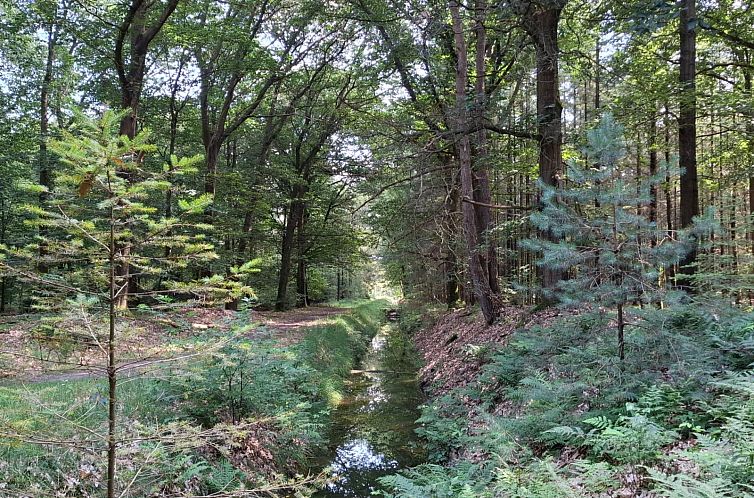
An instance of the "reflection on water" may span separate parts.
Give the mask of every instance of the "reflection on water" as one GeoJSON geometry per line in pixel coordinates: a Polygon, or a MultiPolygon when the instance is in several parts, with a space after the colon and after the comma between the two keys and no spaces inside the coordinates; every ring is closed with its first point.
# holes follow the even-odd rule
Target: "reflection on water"
{"type": "Polygon", "coordinates": [[[329,443],[319,464],[332,470],[334,478],[327,488],[314,496],[321,497],[367,497],[378,487],[377,478],[393,473],[398,469],[416,465],[423,461],[423,450],[414,432],[422,398],[416,375],[409,363],[405,365],[390,363],[390,372],[384,364],[384,354],[389,347],[386,339],[391,330],[387,327],[373,339],[371,350],[362,361],[362,370],[354,374],[348,384],[343,403],[333,412],[333,423],[329,443]]]}
{"type": "Polygon", "coordinates": [[[373,476],[377,472],[397,469],[399,465],[396,460],[391,460],[382,453],[377,452],[372,444],[365,439],[356,439],[345,442],[337,448],[335,458],[330,467],[336,480],[328,485],[328,490],[339,496],[360,496],[358,492],[367,488],[371,491],[372,487],[370,482],[364,482],[364,476],[373,476]]]}
{"type": "Polygon", "coordinates": [[[378,382],[366,388],[366,404],[362,408],[362,410],[371,411],[376,409],[379,405],[388,401],[389,397],[382,387],[380,383],[379,379],[374,379],[378,382]]]}

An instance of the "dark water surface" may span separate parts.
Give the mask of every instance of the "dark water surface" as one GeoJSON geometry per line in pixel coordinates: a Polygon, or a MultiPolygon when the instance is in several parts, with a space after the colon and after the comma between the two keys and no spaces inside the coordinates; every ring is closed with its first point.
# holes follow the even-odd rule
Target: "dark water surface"
{"type": "Polygon", "coordinates": [[[317,463],[322,467],[329,467],[338,478],[324,490],[317,493],[315,497],[367,497],[378,488],[377,477],[391,474],[400,469],[417,465],[423,462],[426,456],[424,450],[414,432],[416,419],[420,416],[418,407],[424,400],[419,386],[415,363],[391,348],[390,334],[398,334],[395,327],[387,326],[373,339],[371,348],[362,362],[361,369],[353,373],[346,387],[343,401],[334,412],[328,446],[317,463]]]}

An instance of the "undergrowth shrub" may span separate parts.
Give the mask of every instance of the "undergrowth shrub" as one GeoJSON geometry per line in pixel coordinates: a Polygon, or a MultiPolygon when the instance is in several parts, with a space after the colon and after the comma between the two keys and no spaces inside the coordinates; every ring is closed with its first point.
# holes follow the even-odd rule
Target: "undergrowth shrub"
{"type": "Polygon", "coordinates": [[[343,380],[368,348],[369,342],[379,329],[384,318],[383,303],[378,301],[356,306],[347,313],[318,326],[308,328],[302,341],[296,345],[281,347],[273,340],[249,339],[242,333],[237,334],[222,347],[183,372],[164,381],[173,397],[178,418],[188,418],[210,428],[221,422],[237,423],[252,418],[271,418],[278,432],[275,452],[281,467],[291,460],[299,462],[306,461],[307,449],[323,443],[323,430],[330,408],[339,402],[343,380]]]}
{"type": "MultiPolygon", "coordinates": [[[[136,378],[124,380],[119,387],[118,417],[122,418],[118,456],[119,488],[130,490],[123,496],[229,496],[237,492],[246,496],[271,496],[269,491],[252,492],[253,488],[313,493],[311,482],[303,484],[297,475],[313,447],[323,445],[328,413],[347,375],[384,320],[384,302],[371,302],[353,307],[343,316],[305,331],[305,337],[299,344],[283,347],[259,330],[251,337],[247,318],[237,320],[231,333],[211,329],[200,336],[172,343],[170,347],[181,351],[186,342],[193,342],[191,350],[205,350],[204,354],[179,367],[164,370],[158,378],[136,378]]],[[[102,496],[106,463],[95,450],[89,434],[80,432],[82,427],[94,430],[107,424],[106,382],[100,379],[78,379],[69,381],[0,387],[0,424],[11,438],[0,443],[0,496],[102,496]],[[60,446],[28,443],[31,437],[76,441],[75,449],[60,450],[60,446]]]]}
{"type": "Polygon", "coordinates": [[[428,460],[432,462],[439,462],[444,460],[454,451],[462,447],[467,439],[467,429],[466,408],[453,396],[448,395],[440,398],[427,405],[421,407],[421,416],[416,422],[421,425],[416,431],[425,441],[428,453],[428,460]]]}
{"type": "Polygon", "coordinates": [[[385,496],[503,496],[508,497],[599,496],[617,492],[633,496],[648,491],[671,497],[752,496],[754,479],[754,371],[747,370],[754,366],[754,315],[717,302],[712,308],[693,303],[666,309],[649,307],[635,310],[636,321],[626,329],[626,361],[618,361],[608,317],[598,311],[562,318],[548,326],[516,331],[506,347],[491,353],[476,382],[430,402],[423,411],[419,433],[426,439],[436,463],[445,462],[445,466],[427,465],[381,480],[389,488],[385,496]]]}

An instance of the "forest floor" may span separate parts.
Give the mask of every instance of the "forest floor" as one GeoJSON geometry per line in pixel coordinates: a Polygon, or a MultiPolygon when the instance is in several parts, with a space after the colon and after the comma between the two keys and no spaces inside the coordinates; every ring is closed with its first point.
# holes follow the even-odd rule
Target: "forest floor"
{"type": "MultiPolygon", "coordinates": [[[[101,376],[104,359],[100,346],[105,342],[90,331],[95,327],[81,318],[73,318],[44,327],[44,315],[27,315],[7,315],[0,317],[0,379],[38,383],[74,380],[101,376]]],[[[201,331],[228,332],[242,315],[236,312],[215,308],[191,308],[153,314],[135,312],[121,319],[119,347],[119,371],[126,376],[189,354],[190,350],[172,347],[201,331]]],[[[252,325],[246,334],[251,338],[275,339],[281,346],[296,344],[303,337],[305,328],[322,324],[328,319],[348,311],[346,307],[312,306],[281,312],[252,310],[247,316],[252,325]]]]}
{"type": "MultiPolygon", "coordinates": [[[[131,487],[131,496],[205,496],[237,487],[285,490],[309,488],[324,475],[294,476],[309,466],[309,455],[328,438],[329,415],[340,399],[350,373],[384,322],[386,301],[354,301],[282,312],[247,310],[235,312],[218,309],[186,309],[152,314],[133,309],[118,331],[130,356],[119,361],[118,406],[118,429],[123,441],[150,441],[144,445],[124,443],[118,457],[120,488],[131,487]],[[165,441],[157,455],[151,441],[165,441]]],[[[0,380],[0,436],[18,443],[0,446],[0,497],[8,490],[25,490],[13,496],[99,496],[103,483],[103,461],[97,458],[108,427],[108,387],[100,359],[83,338],[64,353],[50,353],[51,364],[41,357],[40,329],[44,316],[21,317],[0,316],[0,358],[6,377],[0,380]],[[91,443],[92,450],[59,452],[58,440],[91,443]],[[74,362],[82,356],[98,363],[76,366],[74,362]]],[[[81,334],[82,323],[73,319],[69,322],[56,322],[53,331],[81,334]]],[[[91,330],[101,330],[101,324],[92,324],[91,330]]]]}
{"type": "Polygon", "coordinates": [[[539,310],[518,306],[501,306],[498,322],[487,328],[477,309],[448,312],[408,302],[401,317],[424,361],[419,377],[429,398],[422,410],[419,430],[427,445],[431,465],[420,466],[388,481],[396,496],[524,496],[535,498],[558,496],[642,498],[666,496],[750,496],[753,471],[750,457],[754,443],[752,426],[754,350],[751,346],[754,315],[716,300],[699,300],[669,308],[630,308],[631,327],[626,329],[624,358],[619,357],[614,310],[597,308],[539,310]]]}
{"type": "Polygon", "coordinates": [[[474,359],[482,356],[474,352],[482,349],[489,352],[503,348],[515,330],[535,326],[547,326],[569,312],[552,308],[534,312],[531,307],[508,305],[502,307],[499,314],[500,320],[491,326],[487,326],[478,314],[462,309],[444,314],[431,326],[420,329],[414,337],[415,345],[425,361],[420,371],[421,384],[434,396],[439,396],[447,393],[456,388],[463,387],[475,382],[480,373],[483,362],[474,359]]]}
{"type": "Polygon", "coordinates": [[[329,319],[347,312],[349,308],[330,306],[311,306],[304,308],[300,308],[282,312],[260,311],[253,312],[253,319],[265,327],[273,331],[272,335],[283,346],[290,345],[299,342],[303,337],[305,328],[324,324],[329,319]]]}

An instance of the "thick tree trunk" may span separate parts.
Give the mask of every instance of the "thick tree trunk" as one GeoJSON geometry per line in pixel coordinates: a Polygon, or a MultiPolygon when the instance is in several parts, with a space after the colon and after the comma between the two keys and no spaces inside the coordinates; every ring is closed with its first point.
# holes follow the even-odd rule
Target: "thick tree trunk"
{"type": "Polygon", "coordinates": [[[205,148],[205,159],[206,163],[205,178],[205,186],[204,190],[206,194],[214,195],[216,191],[216,184],[217,166],[220,154],[220,150],[222,145],[219,141],[211,140],[205,148]]]}
{"type": "Polygon", "coordinates": [[[245,254],[247,249],[248,241],[248,235],[251,230],[253,216],[251,211],[247,211],[244,216],[244,220],[242,226],[241,235],[238,241],[238,248],[237,255],[240,260],[246,260],[245,254]]]}
{"type": "MultiPolygon", "coordinates": [[[[696,19],[695,0],[683,0],[680,5],[680,24],[679,28],[680,48],[680,79],[681,89],[678,124],[679,142],[679,165],[682,171],[680,178],[680,226],[684,228],[692,225],[693,217],[699,215],[699,203],[696,144],[696,100],[695,83],[696,57],[695,28],[691,25],[696,19]]],[[[680,263],[684,274],[693,276],[694,270],[693,264],[697,258],[695,248],[680,263]]],[[[684,287],[691,290],[691,285],[687,282],[684,287]]]]}
{"type": "MultiPolygon", "coordinates": [[[[469,262],[469,272],[474,293],[487,323],[491,324],[495,318],[495,313],[489,281],[486,269],[485,259],[481,253],[480,241],[474,204],[467,202],[462,202],[463,227],[466,239],[469,262]]],[[[465,130],[469,122],[467,109],[466,86],[468,81],[467,52],[458,1],[450,0],[449,5],[453,21],[453,28],[457,63],[456,68],[456,90],[455,125],[457,130],[465,130]]],[[[474,182],[472,169],[471,146],[468,134],[462,133],[458,135],[456,146],[460,172],[461,194],[463,198],[474,200],[474,182]]]]}
{"type": "MultiPolygon", "coordinates": [[[[556,6],[541,7],[528,19],[527,28],[534,41],[536,49],[536,83],[538,131],[541,138],[539,156],[539,178],[542,183],[549,186],[556,186],[562,162],[562,107],[559,96],[559,68],[558,25],[562,8],[565,2],[558,2],[556,6]]],[[[563,276],[561,271],[541,266],[540,271],[541,286],[546,290],[554,289],[563,276]]],[[[557,239],[550,231],[539,235],[549,240],[557,239]]],[[[547,298],[543,295],[543,301],[548,302],[547,298]]]]}
{"type": "MultiPolygon", "coordinates": [[[[131,0],[126,16],[118,29],[114,53],[114,62],[120,85],[122,109],[129,111],[121,120],[119,133],[133,139],[137,132],[137,118],[146,70],[146,61],[150,43],[162,28],[175,9],[179,0],[168,0],[152,25],[147,25],[149,10],[155,4],[142,0],[131,0]],[[128,38],[128,59],[124,52],[127,37],[128,38]]],[[[128,307],[128,295],[136,290],[136,282],[131,281],[129,262],[131,256],[129,243],[116,249],[119,256],[115,280],[124,287],[117,295],[115,306],[122,309],[128,307]]],[[[119,175],[127,179],[130,173],[121,171],[119,175]]]]}
{"type": "Polygon", "coordinates": [[[295,230],[303,209],[303,204],[300,200],[305,193],[301,187],[295,187],[293,193],[293,198],[286,219],[281,248],[281,261],[275,309],[279,311],[287,309],[287,293],[292,265],[292,259],[294,244],[295,230]]]}

